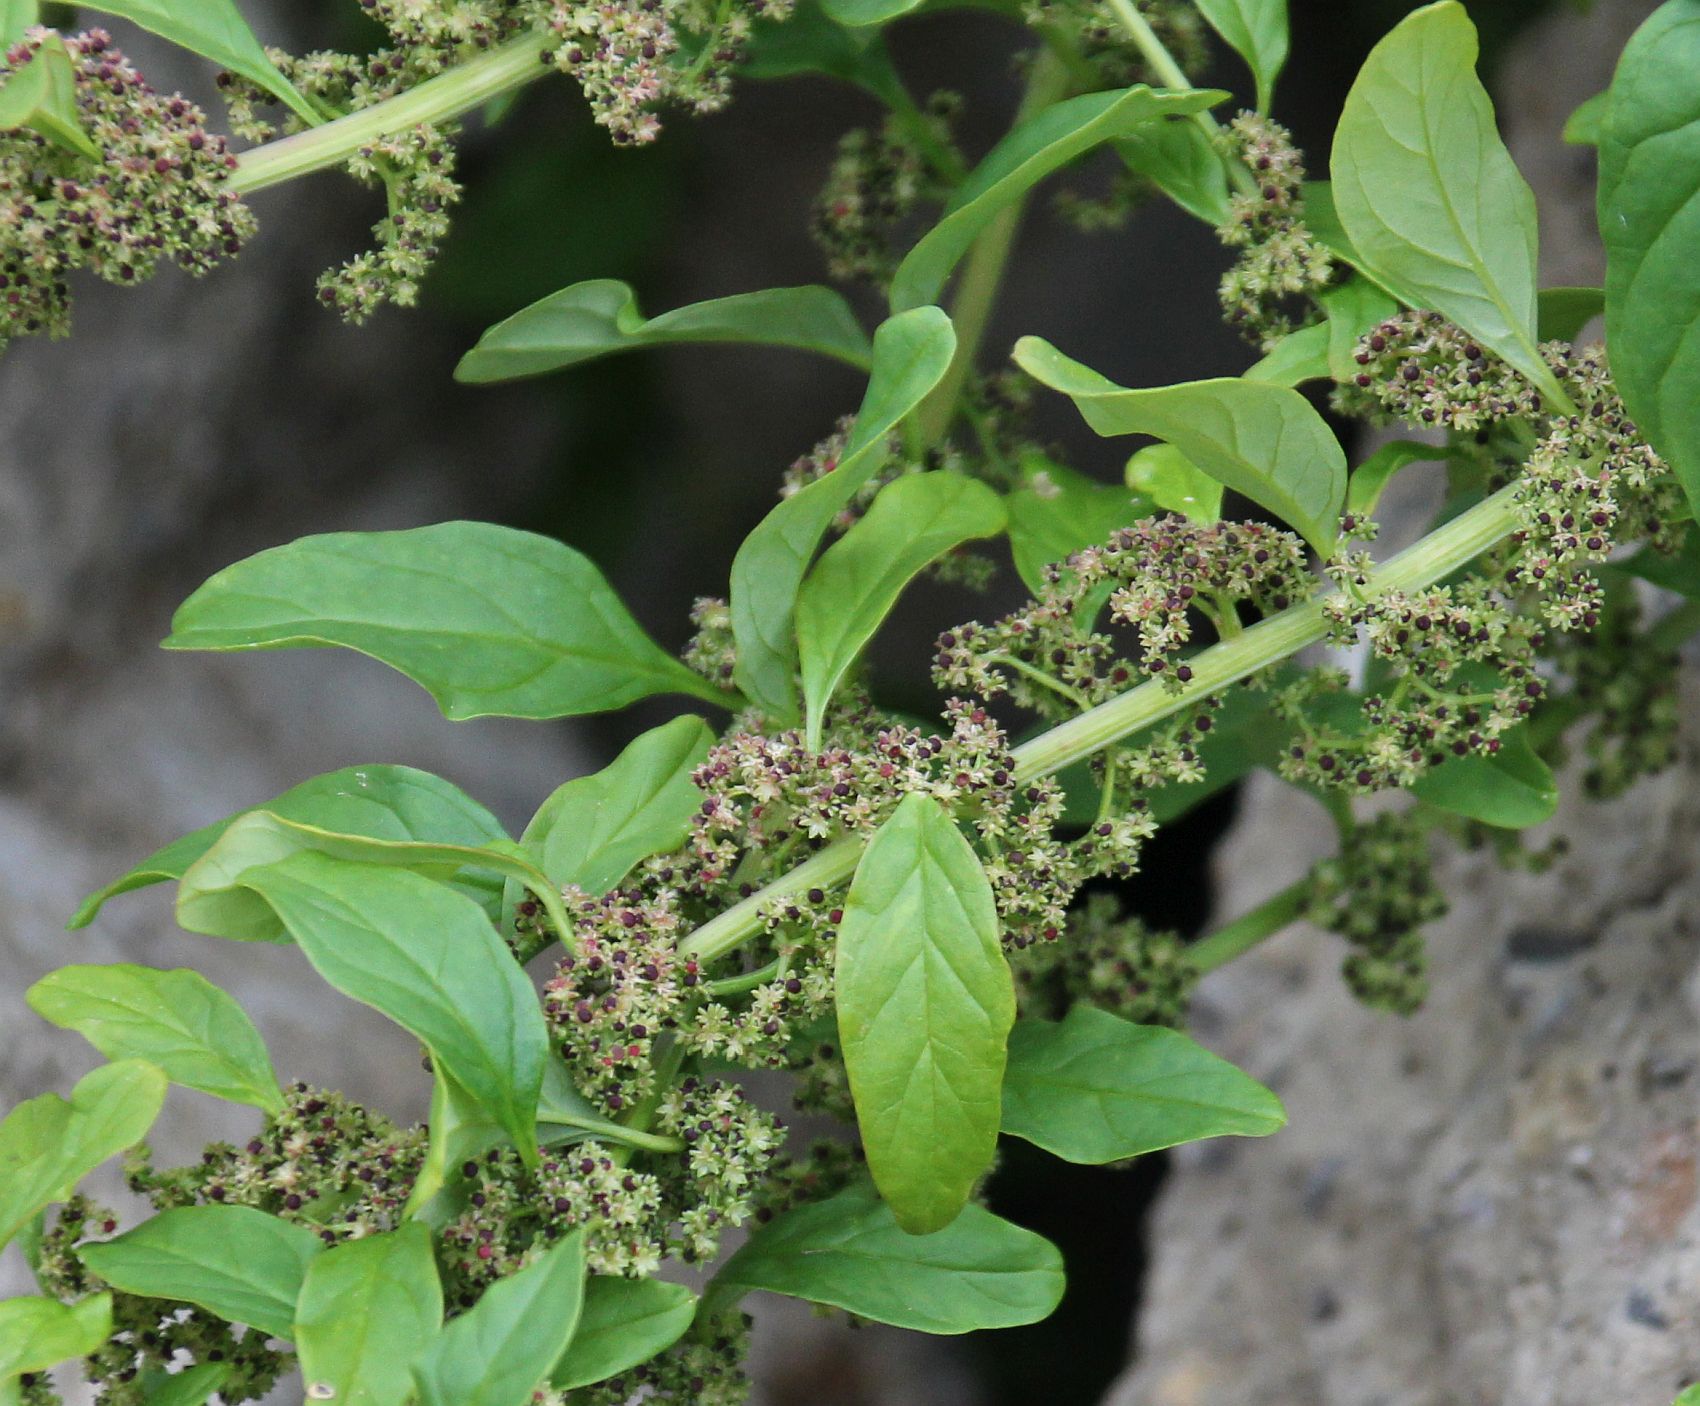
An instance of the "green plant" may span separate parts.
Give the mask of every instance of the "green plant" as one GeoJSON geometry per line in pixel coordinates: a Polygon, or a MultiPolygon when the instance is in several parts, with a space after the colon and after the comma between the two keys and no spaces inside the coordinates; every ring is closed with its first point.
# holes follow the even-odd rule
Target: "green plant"
{"type": "Polygon", "coordinates": [[[256,1400],[296,1360],[310,1399],[374,1404],[742,1400],[743,1296],[761,1288],[937,1334],[1022,1324],[1049,1314],[1064,1287],[1057,1251],[977,1202],[1002,1132],[1075,1162],[1112,1163],[1206,1136],[1271,1134],[1285,1117],[1276,1096],[1181,1033],[1194,981],[1302,917],[1342,935],[1345,979],[1366,1002],[1408,1014],[1426,990],[1421,926],[1445,908],[1427,867],[1437,830],[1535,864],[1516,838],[1557,803],[1550,763],[1581,735],[1593,791],[1616,792],[1672,755],[1674,649],[1700,622],[1688,496],[1700,491],[1698,207],[1700,0],[1670,0],[1630,44],[1613,87],[1573,127],[1599,141],[1608,289],[1537,290],[1535,203],[1498,138],[1466,12],[1453,0],[1416,9],[1375,48],[1348,97],[1322,183],[1267,112],[1288,45],[1282,0],[1067,0],[1005,9],[1037,34],[1014,127],[978,164],[956,148],[949,99],[912,100],[880,37],[913,0],[765,3],[364,0],[386,34],[371,54],[290,56],[262,48],[226,1],[127,0],[102,6],[220,62],[239,135],[259,143],[235,158],[189,103],[151,94],[101,30],[61,38],[12,3],[0,105],[0,265],[9,333],[65,331],[71,269],[131,282],[168,256],[199,272],[241,244],[248,192],[333,164],[386,189],[377,246],[322,281],[323,300],[358,319],[384,300],[411,302],[454,199],[452,124],[553,68],[573,74],[616,141],[650,140],[658,105],[719,106],[740,63],[757,79],[817,70],[862,85],[887,107],[882,126],[846,139],[817,215],[833,267],[883,287],[891,312],[869,338],[841,296],[818,286],[741,295],[645,318],[623,283],[579,283],[491,328],[460,367],[469,382],[536,374],[664,342],[757,341],[830,355],[868,372],[861,407],[802,461],[736,555],[727,599],[703,599],[682,662],[656,646],[584,555],[535,535],[475,523],[304,538],[221,571],[178,610],[167,648],[223,651],[337,645],[374,656],[428,688],[447,716],[567,717],[672,694],[706,707],[642,734],[606,770],[562,784],[518,839],[448,782],[395,765],[337,771],[165,847],[85,903],[75,927],[124,890],[173,881],[185,930],[290,945],[335,989],[388,1015],[424,1046],[433,1089],[429,1125],[403,1128],[333,1092],[280,1083],[246,1014],[195,972],[70,965],[30,989],[30,1005],[110,1058],[71,1093],[30,1099],[0,1124],[0,1242],[22,1242],[43,1294],[0,1304],[0,1402],[52,1401],[47,1370],[76,1357],[109,1403],[256,1400]],[[1039,181],[1104,148],[1122,169],[1109,198],[1059,202],[1091,227],[1157,196],[1212,224],[1237,257],[1221,286],[1224,313],[1263,354],[1244,375],[1130,390],[1028,337],[1009,371],[983,372],[979,346],[1024,205],[1039,181]],[[1258,909],[1193,943],[1147,928],[1087,882],[1130,875],[1154,829],[1259,766],[1321,796],[1340,825],[1340,853],[1258,909]],[[1010,615],[944,632],[934,662],[941,723],[891,714],[865,688],[860,655],[917,574],[983,579],[1001,538],[1033,599],[1010,615]],[[161,1170],[142,1142],[171,1083],[255,1108],[254,1137],[161,1170]],[[1100,436],[1149,435],[1115,488],[1080,475],[1025,427],[1037,387],[1063,393],[1100,436]],[[1381,562],[1367,551],[1387,481],[1419,462],[1444,463],[1448,501],[1425,537],[1381,562]],[[788,1150],[780,1123],[732,1082],[746,1069],[789,1070],[801,1106],[843,1115],[857,1140],[788,1150]],[[1212,30],[1250,64],[1257,108],[1218,124],[1228,94],[1189,84],[1212,30]],[[1301,385],[1325,388],[1337,415],[1434,432],[1385,446],[1356,467],[1301,385]],[[76,1189],[88,1172],[123,1152],[128,1180],[157,1213],[127,1228],[76,1189]],[[671,1263],[709,1265],[738,1225],[753,1229],[697,1296],[659,1275],[671,1263]],[[1358,677],[1295,659],[1316,643],[1364,650],[1358,677]],[[1689,603],[1644,623],[1634,578],[1677,591],[1689,603]],[[1353,798],[1398,787],[1412,803],[1365,820],[1353,798]],[[1571,343],[1603,309],[1612,353],[1571,343]],[[1275,519],[1224,520],[1225,488],[1275,519]]]}

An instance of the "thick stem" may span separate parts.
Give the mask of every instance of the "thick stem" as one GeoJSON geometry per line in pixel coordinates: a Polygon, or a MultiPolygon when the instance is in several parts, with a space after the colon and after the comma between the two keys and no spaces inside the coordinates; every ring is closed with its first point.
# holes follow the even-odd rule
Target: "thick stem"
{"type": "MultiPolygon", "coordinates": [[[[1063,723],[1013,750],[1018,782],[1052,774],[1111,745],[1132,736],[1323,639],[1326,628],[1320,596],[1268,618],[1188,659],[1193,679],[1179,689],[1154,679],[1063,723]]],[[[1420,589],[1448,577],[1516,529],[1515,483],[1492,495],[1373,570],[1365,590],[1367,594],[1420,589]]],[[[706,963],[730,951],[761,930],[763,910],[776,899],[816,888],[827,890],[850,879],[865,844],[861,837],[848,837],[827,847],[798,867],[698,928],[680,947],[681,954],[706,963]]]]}
{"type": "Polygon", "coordinates": [[[1297,919],[1303,908],[1310,881],[1308,876],[1285,888],[1242,916],[1189,946],[1185,952],[1185,960],[1200,974],[1210,972],[1242,955],[1260,942],[1284,929],[1297,919]]]}
{"type": "Polygon", "coordinates": [[[512,40],[389,99],[317,127],[263,145],[241,154],[229,183],[236,192],[245,195],[318,170],[339,165],[376,141],[419,125],[451,120],[510,90],[551,72],[542,62],[542,55],[558,42],[552,34],[531,33],[512,40]]]}

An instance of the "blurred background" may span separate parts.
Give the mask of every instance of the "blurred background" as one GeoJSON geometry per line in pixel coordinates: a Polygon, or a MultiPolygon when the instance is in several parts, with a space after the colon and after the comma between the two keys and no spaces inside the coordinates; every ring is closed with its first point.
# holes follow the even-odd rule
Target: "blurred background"
{"type": "MultiPolygon", "coordinates": [[[[168,272],[136,291],[80,283],[71,341],[16,343],[0,365],[0,1105],[71,1083],[93,1054],[28,1013],[21,992],[66,960],[196,965],[255,1010],[283,1075],[336,1085],[406,1120],[423,1115],[424,1088],[408,1040],[314,982],[287,949],[232,948],[176,932],[165,889],[121,897],[87,933],[62,929],[79,897],[164,842],[324,770],[378,760],[436,770],[490,805],[516,832],[559,781],[597,767],[671,704],[556,724],[443,722],[423,692],[361,657],[306,651],[238,658],[158,653],[173,608],[208,575],[237,558],[306,533],[477,517],[553,535],[590,554],[656,638],[680,646],[695,597],[722,594],[736,544],[773,501],[781,472],[857,404],[859,377],[838,364],[782,351],[719,347],[643,352],[530,382],[481,389],[452,383],[454,363],[487,326],[537,298],[586,277],[628,279],[648,312],[762,287],[826,280],[808,230],[810,205],[845,130],[878,119],[870,98],[827,79],[743,84],[727,112],[699,122],[675,115],[652,148],[614,151],[565,80],[534,84],[494,130],[474,130],[464,144],[465,203],[419,307],[349,329],[315,305],[313,277],[364,246],[378,197],[331,172],[256,196],[262,231],[237,263],[198,283],[168,272]]],[[[1070,1292],[1056,1319],[1028,1330],[942,1343],[767,1311],[755,1351],[760,1400],[770,1403],[1093,1403],[1130,1369],[1146,1272],[1145,1231],[1168,1169],[1159,1157],[1127,1170],[1073,1169],[1012,1144],[992,1189],[995,1207],[1057,1240],[1069,1262],[1070,1292]]],[[[1081,235],[1053,216],[1043,196],[1033,203],[986,346],[991,357],[1034,332],[1129,386],[1239,371],[1256,356],[1220,323],[1214,285],[1227,261],[1205,227],[1156,203],[1115,234],[1081,235]]],[[[1513,147],[1542,194],[1548,282],[1597,282],[1590,204],[1591,152],[1558,144],[1563,117],[1609,78],[1611,58],[1648,4],[1475,0],[1489,85],[1509,94],[1513,147]]],[[[893,51],[913,90],[963,93],[965,146],[977,158],[1005,126],[1017,93],[1009,59],[1025,33],[991,15],[966,9],[915,19],[892,30],[893,51]]],[[[1294,43],[1276,108],[1322,175],[1332,122],[1362,56],[1409,5],[1400,0],[1292,0],[1294,43]]],[[[1131,894],[1153,923],[1195,931],[1211,917],[1211,861],[1238,803],[1229,795],[1160,836],[1131,894]]],[[[1020,590],[1006,571],[987,598],[936,585],[920,588],[874,652],[874,675],[889,702],[929,709],[923,651],[946,624],[1002,612],[1020,590]]],[[[243,0],[258,32],[293,49],[358,43],[352,0],[243,0]]],[[[174,1093],[157,1143],[169,1158],[242,1130],[242,1111],[174,1093]]],[[[182,89],[219,113],[206,72],[140,34],[119,35],[156,87],[182,89]]],[[[1349,1395],[1302,1383],[1258,1398],[1274,1404],[1535,1400],[1455,1393],[1410,1381],[1411,1393],[1349,1395]]],[[[1124,1384],[1125,1400],[1200,1406],[1253,1399],[1210,1376],[1124,1384]]],[[[1053,404],[1044,427],[1106,482],[1118,478],[1126,447],[1095,439],[1053,404]]],[[[1231,54],[1210,80],[1245,89],[1231,54]]],[[[19,1266],[5,1259],[0,1289],[16,1290],[19,1266]]]]}

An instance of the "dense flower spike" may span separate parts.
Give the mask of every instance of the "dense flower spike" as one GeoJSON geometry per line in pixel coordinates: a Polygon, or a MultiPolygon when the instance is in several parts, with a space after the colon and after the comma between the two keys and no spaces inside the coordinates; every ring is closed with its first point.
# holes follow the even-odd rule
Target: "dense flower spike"
{"type": "MultiPolygon", "coordinates": [[[[92,159],[27,128],[0,131],[0,349],[15,336],[42,333],[59,338],[69,332],[71,274],[85,268],[107,281],[127,286],[150,277],[165,260],[198,275],[237,252],[254,228],[252,213],[227,187],[233,163],[224,139],[208,132],[201,110],[182,96],[157,94],[102,30],[95,29],[62,41],[70,57],[76,113],[83,131],[100,154],[92,159]]],[[[0,83],[33,59],[50,32],[36,28],[4,53],[0,83]]]]}
{"type": "MultiPolygon", "coordinates": [[[[944,199],[949,190],[929,163],[920,137],[911,126],[891,115],[879,129],[855,129],[840,139],[837,155],[813,208],[812,231],[826,258],[834,279],[889,280],[902,254],[894,239],[921,202],[944,199]]],[[[950,122],[959,105],[951,94],[934,94],[921,119],[934,145],[951,151],[950,122]]]]}

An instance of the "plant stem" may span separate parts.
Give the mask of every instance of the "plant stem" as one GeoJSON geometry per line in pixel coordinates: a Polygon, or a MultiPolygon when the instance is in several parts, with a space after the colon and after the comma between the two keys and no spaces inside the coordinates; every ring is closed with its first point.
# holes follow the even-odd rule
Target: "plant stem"
{"type": "MultiPolygon", "coordinates": [[[[1049,775],[1143,730],[1324,638],[1326,627],[1320,596],[1270,617],[1188,659],[1193,679],[1179,688],[1160,680],[1150,680],[1069,720],[1014,749],[1017,783],[1049,775]]],[[[1513,531],[1518,526],[1514,483],[1474,506],[1372,571],[1366,589],[1373,593],[1419,589],[1449,576],[1513,531]]],[[[761,890],[722,912],[681,942],[680,954],[706,963],[730,951],[762,929],[762,911],[775,900],[815,888],[831,889],[852,876],[866,841],[858,835],[835,842],[761,890]]]]}
{"type": "Polygon", "coordinates": [[[339,165],[376,141],[419,125],[450,120],[551,71],[540,59],[558,40],[551,34],[528,32],[396,96],[317,127],[267,143],[241,154],[230,180],[231,189],[245,195],[317,170],[339,165]]]}
{"type": "MultiPolygon", "coordinates": [[[[961,394],[973,369],[1025,206],[1025,200],[1016,200],[997,213],[977,237],[968,255],[949,310],[957,339],[956,352],[943,378],[915,413],[918,435],[924,449],[939,443],[953,421],[961,394]]],[[[1066,66],[1054,51],[1048,48],[1036,52],[1012,130],[1068,94],[1071,80],[1066,66]]]]}
{"type": "Polygon", "coordinates": [[[1308,876],[1281,890],[1245,914],[1186,948],[1185,959],[1200,974],[1210,972],[1236,958],[1295,921],[1302,911],[1310,882],[1308,876]]]}

